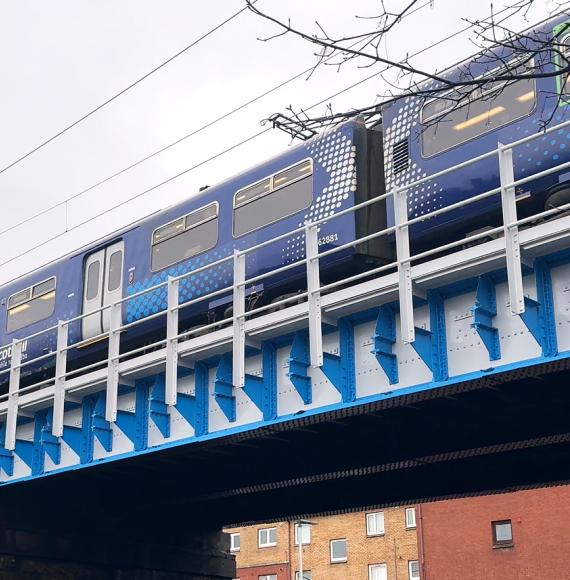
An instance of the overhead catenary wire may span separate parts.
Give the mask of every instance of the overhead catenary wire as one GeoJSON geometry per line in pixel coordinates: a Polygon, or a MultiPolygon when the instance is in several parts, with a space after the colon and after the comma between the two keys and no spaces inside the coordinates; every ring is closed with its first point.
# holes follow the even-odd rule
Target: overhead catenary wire
{"type": "MultiPolygon", "coordinates": [[[[117,171],[79,191],[65,199],[42,210],[0,231],[0,237],[60,207],[95,189],[179,144],[226,119],[285,86],[311,72],[315,67],[311,66],[272,87],[192,131],[117,171]]],[[[415,57],[469,30],[472,26],[469,25],[412,54],[408,58],[415,57]]],[[[409,16],[430,4],[432,0],[429,0],[405,16],[409,16]]],[[[386,71],[387,67],[364,79],[368,80],[386,71]]],[[[327,98],[334,98],[336,94],[327,98]]]]}
{"type": "Polygon", "coordinates": [[[35,147],[0,169],[0,174],[5,172],[61,136],[87,119],[135,87],[161,69],[176,59],[207,38],[248,9],[246,6],[233,14],[170,57],[100,104],[35,147]]]}

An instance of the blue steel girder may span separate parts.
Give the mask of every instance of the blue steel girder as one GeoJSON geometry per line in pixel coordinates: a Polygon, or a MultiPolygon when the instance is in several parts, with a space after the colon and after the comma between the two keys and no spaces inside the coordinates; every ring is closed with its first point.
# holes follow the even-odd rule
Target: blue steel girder
{"type": "Polygon", "coordinates": [[[149,389],[149,416],[164,438],[170,437],[170,427],[171,419],[168,411],[168,407],[165,402],[165,374],[159,374],[150,379],[151,385],[149,389]]]}
{"type": "Polygon", "coordinates": [[[446,380],[448,376],[447,354],[445,320],[444,304],[442,295],[437,291],[428,291],[428,302],[430,326],[430,330],[415,326],[415,341],[410,343],[418,355],[432,372],[434,381],[446,380]]]}
{"type": "Polygon", "coordinates": [[[394,384],[399,381],[396,355],[392,352],[393,346],[396,341],[396,332],[395,313],[393,309],[390,305],[382,305],[379,309],[376,324],[374,338],[374,347],[372,351],[386,375],[390,384],[394,384]]]}
{"type": "Polygon", "coordinates": [[[40,445],[44,452],[52,461],[55,465],[59,465],[61,461],[61,444],[60,439],[52,434],[52,429],[53,411],[51,408],[45,415],[46,420],[41,429],[40,445]]]}
{"type": "Polygon", "coordinates": [[[304,404],[308,405],[312,403],[312,390],[311,379],[307,373],[308,367],[310,366],[309,349],[309,340],[307,331],[297,331],[294,336],[288,361],[289,367],[288,377],[302,399],[304,404]]]}
{"type": "Polygon", "coordinates": [[[544,259],[540,258],[534,261],[537,295],[536,301],[525,296],[525,312],[521,315],[521,319],[527,327],[535,339],[541,347],[543,356],[547,357],[551,357],[556,355],[558,351],[557,345],[556,328],[554,306],[551,275],[549,266],[544,259]]]}
{"type": "Polygon", "coordinates": [[[232,362],[230,354],[223,354],[220,358],[219,364],[216,373],[214,383],[214,397],[220,408],[230,423],[236,421],[236,401],[232,377],[232,362]]]}
{"type": "Polygon", "coordinates": [[[490,360],[496,360],[500,359],[500,346],[498,333],[498,329],[493,326],[493,319],[497,313],[495,283],[488,275],[478,276],[475,304],[472,309],[473,315],[473,321],[471,325],[479,335],[488,352],[490,360]]]}
{"type": "Polygon", "coordinates": [[[208,394],[208,389],[209,371],[208,366],[203,362],[196,363],[193,371],[195,380],[194,394],[180,393],[177,394],[177,400],[176,409],[182,416],[193,428],[196,436],[207,434],[208,394]]]}
{"type": "Polygon", "coordinates": [[[270,420],[275,418],[277,413],[277,404],[276,406],[277,394],[276,361],[276,351],[274,345],[269,342],[263,344],[261,349],[262,363],[261,376],[245,373],[245,383],[243,389],[245,393],[262,413],[264,420],[270,420]]]}
{"type": "Polygon", "coordinates": [[[91,417],[91,429],[95,438],[96,438],[107,452],[112,452],[112,430],[109,422],[105,418],[106,394],[102,391],[96,398],[91,417]]]}
{"type": "Polygon", "coordinates": [[[334,387],[338,390],[342,397],[342,402],[350,402],[356,400],[356,388],[354,354],[354,341],[353,324],[348,320],[344,319],[339,321],[338,325],[339,333],[339,355],[323,352],[323,362],[322,371],[334,387]]]}
{"type": "Polygon", "coordinates": [[[5,448],[6,422],[4,422],[0,427],[0,469],[9,477],[13,476],[14,457],[14,453],[10,451],[5,448]]]}

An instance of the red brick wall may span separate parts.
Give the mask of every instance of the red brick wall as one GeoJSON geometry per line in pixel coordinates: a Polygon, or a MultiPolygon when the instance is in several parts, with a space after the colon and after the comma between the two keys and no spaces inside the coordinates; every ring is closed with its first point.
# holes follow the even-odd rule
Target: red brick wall
{"type": "Polygon", "coordinates": [[[279,565],[272,565],[260,566],[245,568],[238,568],[236,577],[240,580],[258,580],[260,575],[271,574],[277,574],[277,580],[290,580],[291,576],[290,569],[288,564],[283,564],[279,565]]]}
{"type": "Polygon", "coordinates": [[[461,499],[423,504],[418,511],[418,542],[424,555],[422,580],[542,580],[570,578],[568,559],[570,552],[570,485],[473,498],[461,499]],[[513,548],[493,548],[491,521],[512,519],[513,548]]]}

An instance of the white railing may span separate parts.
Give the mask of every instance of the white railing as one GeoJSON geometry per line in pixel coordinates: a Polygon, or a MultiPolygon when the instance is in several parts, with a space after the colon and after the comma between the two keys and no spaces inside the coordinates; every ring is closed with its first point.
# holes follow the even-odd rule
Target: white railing
{"type": "Polygon", "coordinates": [[[226,257],[128,296],[92,311],[12,342],[10,367],[0,371],[0,375],[9,374],[8,394],[0,396],[0,403],[7,403],[5,448],[12,451],[15,447],[19,400],[22,395],[53,386],[53,435],[59,437],[63,435],[64,405],[70,394],[65,390],[67,380],[81,373],[106,366],[106,421],[116,421],[120,360],[151,349],[163,347],[166,367],[165,401],[170,407],[177,403],[177,384],[178,350],[180,342],[208,330],[218,329],[232,323],[233,385],[243,388],[245,380],[246,319],[290,303],[306,300],[308,307],[308,322],[311,366],[318,367],[323,365],[321,297],[323,293],[360,280],[397,269],[402,341],[409,343],[415,340],[413,297],[417,291],[412,274],[412,263],[494,234],[503,234],[511,312],[516,315],[524,313],[525,305],[523,291],[519,226],[543,219],[570,209],[570,203],[521,219],[517,218],[515,187],[570,167],[568,162],[514,181],[512,149],[536,138],[570,125],[568,121],[507,145],[499,144],[496,149],[343,210],[331,216],[318,220],[226,257]],[[499,163],[500,186],[467,199],[410,219],[408,215],[407,193],[409,189],[496,155],[499,163]],[[412,255],[410,251],[409,227],[418,223],[499,194],[502,208],[503,225],[412,255]],[[389,198],[394,197],[395,225],[321,252],[318,246],[318,229],[320,225],[389,198]],[[321,259],[379,237],[395,233],[396,261],[323,285],[319,282],[321,259]],[[302,265],[306,267],[306,290],[270,304],[246,310],[246,286],[302,265]],[[246,279],[246,260],[248,255],[299,233],[305,235],[305,258],[246,279]],[[233,296],[233,314],[231,318],[179,332],[179,312],[183,309],[231,292],[233,296]],[[233,284],[179,304],[179,281],[231,261],[233,265],[233,284]],[[166,337],[151,344],[120,353],[120,332],[162,316],[166,316],[166,337]],[[122,325],[122,304],[167,286],[167,309],[122,325]],[[69,325],[86,317],[110,309],[110,327],[108,332],[74,344],[69,345],[69,325]],[[67,371],[67,354],[69,350],[83,346],[98,339],[108,339],[108,354],[107,359],[67,371]],[[55,376],[20,389],[20,369],[55,356],[55,376]],[[57,332],[57,345],[54,351],[22,362],[22,344],[48,332],[57,332]]]}

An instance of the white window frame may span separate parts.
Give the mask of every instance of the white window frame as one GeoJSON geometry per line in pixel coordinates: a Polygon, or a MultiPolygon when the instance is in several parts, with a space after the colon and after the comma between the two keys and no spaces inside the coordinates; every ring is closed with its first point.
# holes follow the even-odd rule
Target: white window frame
{"type": "Polygon", "coordinates": [[[261,548],[273,547],[277,545],[277,527],[270,527],[268,528],[262,528],[258,530],[258,547],[261,548]],[[275,530],[275,542],[268,541],[263,544],[261,540],[262,533],[267,532],[267,539],[269,540],[270,530],[275,530]]]}
{"type": "Polygon", "coordinates": [[[420,576],[419,561],[417,560],[412,560],[408,561],[408,576],[409,580],[420,580],[420,576]],[[418,565],[418,576],[412,576],[412,567],[413,563],[418,565]]]}
{"type": "Polygon", "coordinates": [[[376,512],[366,513],[366,530],[367,536],[371,537],[376,536],[381,536],[385,534],[385,519],[383,510],[376,512]],[[371,531],[370,521],[374,521],[377,523],[379,516],[382,522],[381,531],[371,531]]]}
{"type": "Polygon", "coordinates": [[[405,509],[405,525],[406,529],[414,529],[417,527],[416,518],[416,512],[415,507],[410,507],[405,509]],[[409,523],[408,513],[413,515],[410,519],[413,523],[409,523]]]}
{"type": "Polygon", "coordinates": [[[266,575],[262,575],[258,576],[258,580],[277,580],[277,574],[264,574],[266,575]]]}
{"type": "Polygon", "coordinates": [[[348,546],[347,539],[345,538],[340,538],[336,539],[330,540],[330,562],[333,563],[342,563],[347,562],[348,558],[348,546]],[[338,542],[344,542],[346,547],[346,556],[342,558],[334,558],[333,553],[333,544],[337,543],[338,542]]]}
{"type": "Polygon", "coordinates": [[[379,567],[383,567],[386,572],[385,576],[386,578],[388,577],[387,568],[387,564],[385,563],[377,563],[373,564],[369,564],[368,567],[368,580],[373,580],[372,573],[374,568],[379,567]]]}
{"type": "MultiPolygon", "coordinates": [[[[311,570],[303,570],[303,579],[301,579],[302,580],[308,580],[313,577],[312,576],[311,570]],[[310,576],[305,576],[308,574],[310,576]]],[[[301,580],[300,579],[299,573],[300,575],[300,571],[295,571],[295,580],[301,580]]]]}
{"type": "MultiPolygon", "coordinates": [[[[308,539],[304,539],[301,537],[302,545],[310,545],[311,541],[311,524],[303,524],[302,529],[301,536],[308,535],[308,539]]],[[[299,525],[297,522],[294,527],[294,533],[295,545],[298,546],[299,544],[299,525]]]]}
{"type": "Polygon", "coordinates": [[[230,533],[230,551],[233,552],[239,552],[241,548],[241,535],[238,531],[237,533],[230,533]],[[234,542],[234,538],[236,537],[240,538],[240,545],[237,547],[235,547],[234,542]]]}

